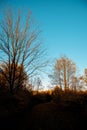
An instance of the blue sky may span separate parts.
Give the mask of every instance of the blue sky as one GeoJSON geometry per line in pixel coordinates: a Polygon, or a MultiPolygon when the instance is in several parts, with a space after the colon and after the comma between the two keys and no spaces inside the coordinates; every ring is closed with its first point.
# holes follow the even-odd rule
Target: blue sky
{"type": "Polygon", "coordinates": [[[48,55],[50,60],[57,58],[61,57],[60,56],[65,54],[65,55],[73,60],[77,65],[80,71],[81,74],[87,66],[87,1],[85,0],[0,0],[1,11],[6,8],[10,6],[14,11],[15,13],[15,10],[20,9],[24,11],[31,10],[34,18],[41,24],[41,27],[43,31],[43,35],[44,43],[47,49],[48,55]]]}

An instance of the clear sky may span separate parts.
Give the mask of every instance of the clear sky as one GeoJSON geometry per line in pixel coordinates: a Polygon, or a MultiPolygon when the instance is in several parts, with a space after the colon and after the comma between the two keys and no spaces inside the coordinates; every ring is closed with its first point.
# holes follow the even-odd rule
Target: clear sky
{"type": "Polygon", "coordinates": [[[1,11],[5,8],[11,6],[15,13],[15,10],[20,9],[24,11],[31,10],[34,18],[39,22],[41,23],[41,27],[43,31],[44,45],[45,43],[48,53],[48,55],[51,60],[57,58],[61,57],[60,56],[65,54],[65,55],[73,60],[77,65],[80,71],[81,74],[86,66],[87,68],[87,0],[0,0],[0,5],[1,11]]]}

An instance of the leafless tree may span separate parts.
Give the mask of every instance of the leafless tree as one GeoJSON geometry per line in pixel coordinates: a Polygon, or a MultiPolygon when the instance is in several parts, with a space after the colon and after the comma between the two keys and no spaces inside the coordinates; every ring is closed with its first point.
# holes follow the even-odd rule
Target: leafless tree
{"type": "Polygon", "coordinates": [[[72,91],[76,91],[79,87],[79,78],[75,76],[72,76],[71,80],[71,84],[70,87],[72,91]]]}
{"type": "MultiPolygon", "coordinates": [[[[28,76],[28,78],[29,78],[34,75],[37,74],[38,70],[41,70],[46,64],[46,63],[43,58],[44,54],[44,50],[42,47],[42,43],[39,38],[41,32],[36,24],[32,23],[32,19],[30,11],[27,16],[22,18],[22,16],[19,11],[17,16],[14,16],[14,15],[11,10],[9,11],[8,9],[8,13],[3,16],[3,18],[0,22],[0,58],[1,64],[5,65],[7,67],[8,71],[8,75],[5,74],[3,70],[3,73],[1,74],[3,74],[5,78],[8,82],[10,90],[11,94],[12,93],[16,82],[16,87],[19,87],[22,81],[28,76]],[[18,69],[19,73],[19,75],[20,76],[16,77],[17,66],[19,66],[19,65],[23,66],[21,67],[18,69]],[[21,79],[22,71],[22,67],[23,67],[26,72],[26,76],[25,74],[21,79]]],[[[3,67],[1,68],[3,69],[3,67]]]]}
{"type": "Polygon", "coordinates": [[[84,73],[84,81],[87,87],[87,68],[85,68],[84,73]]]}
{"type": "Polygon", "coordinates": [[[54,68],[54,72],[53,77],[55,81],[56,78],[57,84],[60,88],[62,88],[64,87],[65,90],[70,87],[71,79],[73,75],[74,77],[76,70],[76,66],[74,62],[70,59],[65,56],[61,57],[60,59],[56,60],[56,62],[54,68]]]}
{"type": "Polygon", "coordinates": [[[39,90],[43,89],[42,88],[42,82],[40,77],[36,77],[36,79],[35,77],[33,82],[34,88],[32,88],[36,91],[37,91],[38,94],[39,90]]]}

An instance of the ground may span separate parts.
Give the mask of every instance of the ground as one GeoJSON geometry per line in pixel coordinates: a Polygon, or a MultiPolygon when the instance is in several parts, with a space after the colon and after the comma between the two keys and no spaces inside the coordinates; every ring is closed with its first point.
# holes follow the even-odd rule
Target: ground
{"type": "Polygon", "coordinates": [[[50,100],[48,100],[44,98],[43,97],[41,101],[41,97],[38,98],[36,97],[31,98],[30,96],[28,101],[28,97],[26,101],[27,94],[24,95],[26,96],[20,94],[21,96],[14,95],[13,97],[12,95],[8,96],[6,94],[6,98],[0,95],[0,129],[3,130],[7,129],[16,130],[66,130],[64,129],[71,130],[82,130],[87,129],[87,125],[86,127],[87,121],[87,97],[85,94],[84,98],[80,97],[79,100],[58,100],[58,102],[57,102],[50,98],[50,100]]]}

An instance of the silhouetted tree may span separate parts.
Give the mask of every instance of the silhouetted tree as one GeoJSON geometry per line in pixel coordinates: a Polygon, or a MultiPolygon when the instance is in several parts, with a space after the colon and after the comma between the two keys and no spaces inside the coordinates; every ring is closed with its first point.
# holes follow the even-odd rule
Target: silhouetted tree
{"type": "Polygon", "coordinates": [[[34,77],[33,84],[33,90],[37,91],[38,94],[38,91],[42,89],[42,82],[40,77],[36,77],[35,79],[34,77]]]}
{"type": "Polygon", "coordinates": [[[8,11],[7,15],[3,16],[3,20],[0,23],[0,58],[1,64],[5,65],[7,69],[8,73],[8,77],[3,70],[3,75],[5,79],[8,83],[10,90],[11,94],[13,91],[14,86],[16,77],[18,81],[16,85],[17,88],[20,84],[20,81],[24,80],[26,77],[27,76],[29,76],[29,78],[34,75],[37,74],[38,70],[45,66],[46,64],[44,63],[47,63],[43,61],[44,49],[43,51],[41,47],[42,43],[39,39],[39,36],[40,32],[38,29],[37,25],[33,24],[32,23],[31,15],[30,11],[28,15],[25,19],[24,24],[22,17],[18,11],[18,15],[15,17],[14,18],[13,14],[11,10],[9,11],[8,9],[7,13],[8,11]],[[26,76],[22,80],[21,76],[22,78],[22,68],[23,67],[26,72],[26,76]],[[20,67],[19,70],[19,75],[17,78],[16,75],[17,66],[18,66],[21,65],[22,67],[20,67]]]}
{"type": "Polygon", "coordinates": [[[36,81],[37,91],[38,92],[41,88],[40,87],[42,86],[42,82],[40,78],[38,77],[36,81]]]}

